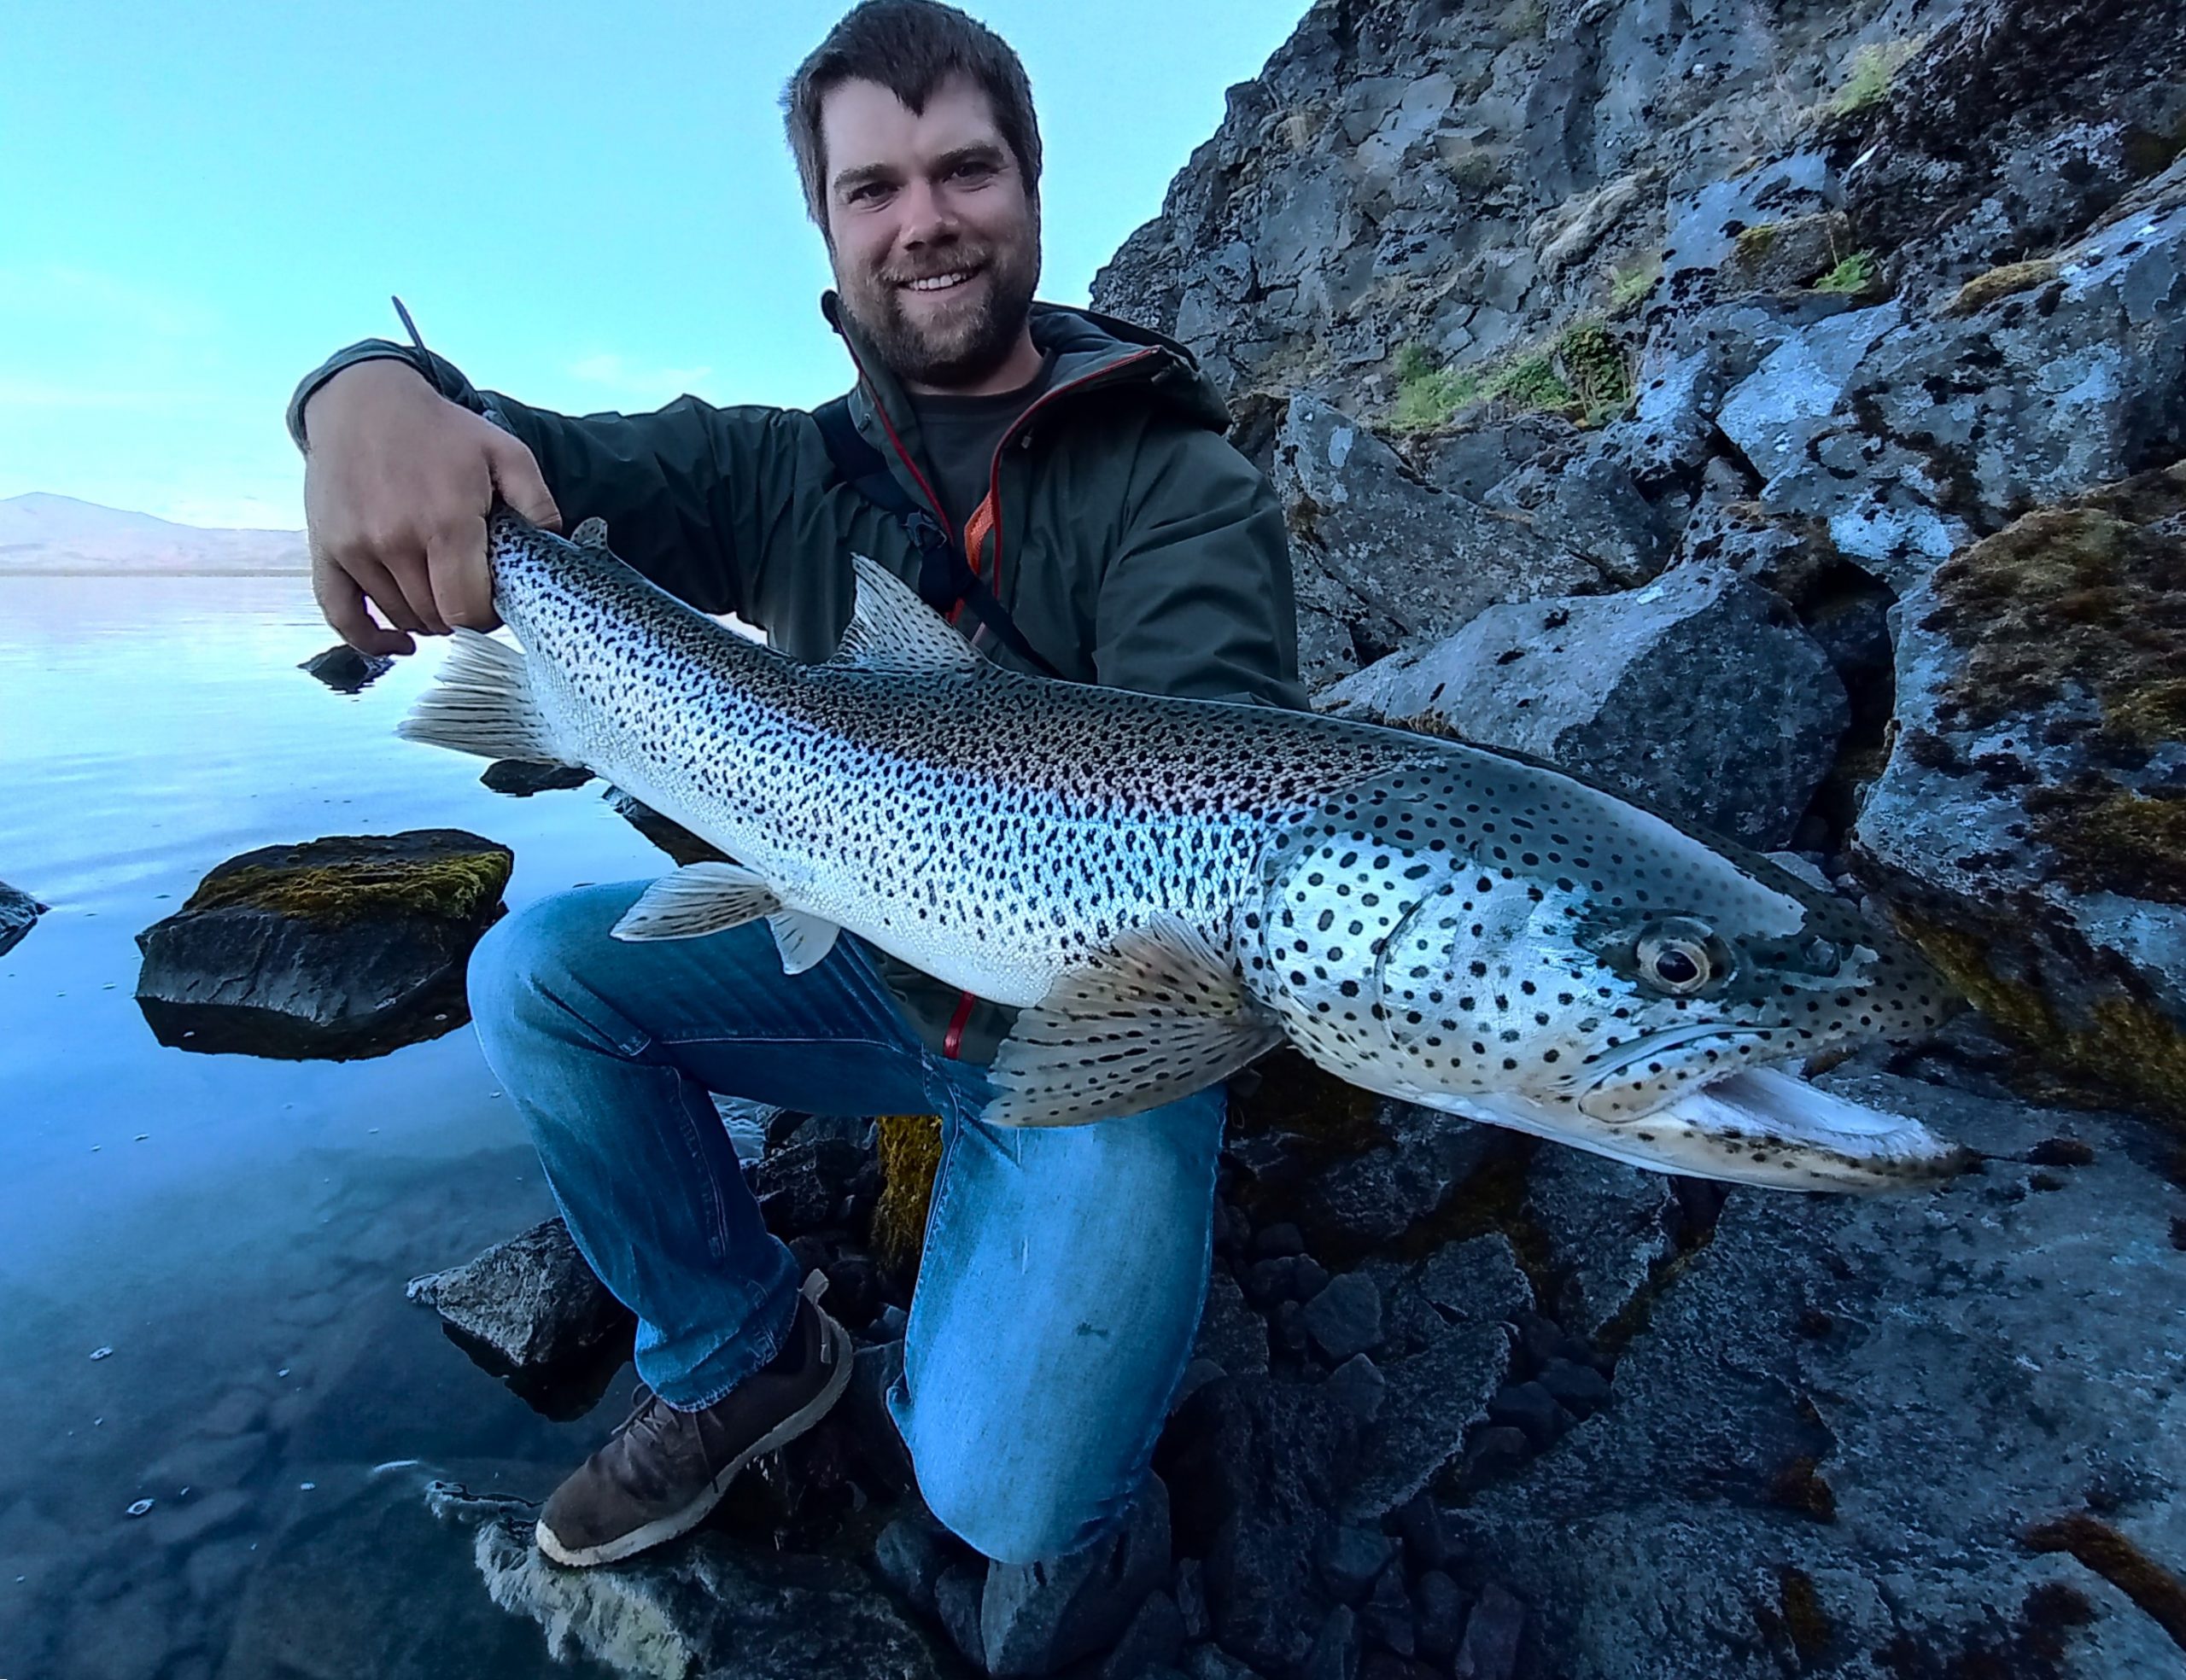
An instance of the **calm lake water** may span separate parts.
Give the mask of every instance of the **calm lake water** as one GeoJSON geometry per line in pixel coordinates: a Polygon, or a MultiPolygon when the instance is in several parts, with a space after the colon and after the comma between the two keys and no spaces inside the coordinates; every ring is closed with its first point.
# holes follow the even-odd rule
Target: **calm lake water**
{"type": "Polygon", "coordinates": [[[619,1415],[623,1382],[587,1420],[552,1426],[470,1363],[402,1294],[410,1276],[458,1262],[552,1210],[530,1152],[467,1030],[376,1060],[331,1065],[193,1054],[158,1046],[133,1003],[137,931],[174,908],[217,861],[264,843],[441,825],[468,828],[515,849],[511,906],[577,883],[662,873],[666,862],[587,789],[513,801],[478,786],[479,761],[395,740],[391,730],[441,656],[432,646],[356,697],[335,695],[294,668],[330,641],[301,579],[0,579],[0,876],[54,908],[0,965],[0,1680],[534,1675],[552,1669],[536,1626],[493,1607],[469,1560],[471,1535],[430,1516],[420,1490],[435,1476],[540,1498],[619,1415]]]}

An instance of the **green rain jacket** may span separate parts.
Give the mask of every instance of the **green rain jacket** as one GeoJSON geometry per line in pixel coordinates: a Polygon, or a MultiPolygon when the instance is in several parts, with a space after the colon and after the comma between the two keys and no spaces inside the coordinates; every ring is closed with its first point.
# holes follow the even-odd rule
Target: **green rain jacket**
{"type": "MultiPolygon", "coordinates": [[[[1279,505],[1267,480],[1227,442],[1225,405],[1186,348],[1150,330],[1088,312],[1036,303],[1029,324],[1036,347],[1055,359],[1049,386],[1006,435],[991,464],[989,496],[955,537],[1031,645],[1067,679],[1154,693],[1301,706],[1292,576],[1279,505]]],[[[707,613],[736,613],[792,656],[815,662],[832,654],[852,606],[852,552],[866,553],[916,587],[920,557],[901,523],[841,479],[808,411],[761,406],[717,407],[687,395],[651,414],[563,416],[478,389],[446,359],[385,341],[367,341],[336,353],[299,386],[288,421],[301,447],[303,403],[331,376],[358,361],[389,357],[409,361],[447,399],[501,420],[532,452],[569,528],[590,516],[605,519],[614,552],[650,579],[707,613]]],[[[901,386],[856,338],[831,293],[821,306],[857,364],[851,417],[903,486],[948,528],[920,465],[921,442],[901,386]]],[[[873,953],[922,1039],[945,1055],[990,1060],[1014,1012],[975,999],[879,953],[873,953]]],[[[1021,663],[982,627],[972,639],[999,663],[1021,663]]]]}

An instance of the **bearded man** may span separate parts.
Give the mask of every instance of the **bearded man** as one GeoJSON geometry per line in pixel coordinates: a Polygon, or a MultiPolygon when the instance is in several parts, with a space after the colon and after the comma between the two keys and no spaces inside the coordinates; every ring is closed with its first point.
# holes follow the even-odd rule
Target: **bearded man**
{"type": "MultiPolygon", "coordinates": [[[[827,410],[719,409],[687,397],[650,415],[565,417],[480,390],[442,359],[377,340],[340,352],[299,388],[289,425],[305,452],[315,590],[330,623],[364,652],[410,651],[413,635],[494,626],[483,522],[496,497],[544,525],[600,516],[622,558],[703,610],[739,614],[795,657],[827,658],[851,610],[855,551],[912,582],[991,657],[1018,668],[1164,694],[1300,705],[1291,578],[1279,510],[1267,481],[1226,442],[1225,405],[1183,347],[1144,329],[1032,300],[1039,270],[1039,134],[1022,65],[998,36],[935,0],[867,0],[800,67],[783,96],[789,140],[837,282],[821,307],[856,364],[856,388],[827,410]]],[[[944,1525],[990,1558],[1021,1564],[1073,1550],[1128,1509],[1189,1357],[1208,1275],[1222,1088],[1136,1116],[1047,1132],[986,1127],[987,1066],[1010,1015],[844,937],[820,965],[788,979],[763,923],[686,942],[617,942],[608,933],[645,883],[569,891],[505,919],[471,964],[471,1000],[487,1058],[525,1121],[573,1238],[605,1283],[638,1315],[639,1400],[630,1416],[552,1496],[538,1524],[541,1550],[572,1566],[623,1559],[702,1521],[743,1465],[810,1428],[843,1391],[851,1344],[763,1222],[710,1094],[822,1114],[938,1113],[944,1134],[899,1378],[887,1398],[927,1504],[944,1525]]]]}

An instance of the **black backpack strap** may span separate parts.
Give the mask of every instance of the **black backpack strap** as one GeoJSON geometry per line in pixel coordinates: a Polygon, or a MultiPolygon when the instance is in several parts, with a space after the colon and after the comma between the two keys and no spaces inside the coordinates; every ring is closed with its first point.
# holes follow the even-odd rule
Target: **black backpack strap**
{"type": "Polygon", "coordinates": [[[928,605],[945,616],[961,605],[1032,667],[1053,678],[1062,674],[1029,643],[987,584],[970,567],[961,549],[895,477],[880,452],[856,429],[846,394],[811,411],[832,461],[845,481],[866,499],[899,521],[921,555],[918,592],[928,605]]]}

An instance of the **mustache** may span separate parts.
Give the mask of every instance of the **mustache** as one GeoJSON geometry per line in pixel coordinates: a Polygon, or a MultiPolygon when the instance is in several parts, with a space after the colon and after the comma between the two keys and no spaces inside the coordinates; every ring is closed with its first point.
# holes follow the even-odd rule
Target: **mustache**
{"type": "Polygon", "coordinates": [[[965,253],[949,263],[914,271],[898,272],[882,270],[877,277],[885,283],[899,286],[957,273],[971,273],[991,265],[991,253],[965,253]]]}

